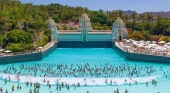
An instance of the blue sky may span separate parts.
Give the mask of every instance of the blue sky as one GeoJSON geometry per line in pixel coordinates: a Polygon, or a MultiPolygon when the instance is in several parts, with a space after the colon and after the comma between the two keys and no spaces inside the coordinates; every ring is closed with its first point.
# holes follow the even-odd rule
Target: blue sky
{"type": "Polygon", "coordinates": [[[170,0],[19,0],[24,3],[42,4],[58,3],[63,5],[74,6],[79,6],[86,7],[91,10],[100,10],[98,9],[107,10],[115,10],[119,9],[124,10],[134,10],[140,13],[142,12],[159,11],[170,11],[170,0]]]}

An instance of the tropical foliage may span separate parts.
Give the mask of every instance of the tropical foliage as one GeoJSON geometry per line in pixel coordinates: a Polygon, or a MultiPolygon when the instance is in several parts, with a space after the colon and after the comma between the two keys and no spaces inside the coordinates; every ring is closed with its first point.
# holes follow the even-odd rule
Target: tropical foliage
{"type": "MultiPolygon", "coordinates": [[[[160,39],[159,35],[165,36],[169,36],[170,34],[170,21],[168,18],[164,18],[161,16],[155,16],[148,12],[139,14],[138,13],[134,11],[130,14],[124,14],[123,10],[104,11],[100,9],[101,10],[95,11],[90,10],[86,7],[76,6],[78,7],[71,7],[66,5],[54,4],[54,3],[47,5],[33,5],[32,3],[22,4],[20,1],[16,0],[1,0],[0,5],[0,43],[3,48],[15,48],[17,52],[18,51],[27,50],[31,49],[36,43],[39,46],[44,46],[49,40],[50,42],[51,33],[47,26],[46,22],[50,16],[53,18],[56,23],[63,21],[69,20],[78,21],[82,14],[86,13],[90,18],[92,23],[92,26],[94,30],[111,30],[113,22],[119,17],[124,21],[127,28],[132,30],[128,30],[130,33],[129,38],[133,38],[138,40],[142,39],[147,40],[152,39],[150,40],[160,39]]],[[[62,28],[57,27],[59,28],[57,29],[68,30],[67,26],[63,25],[62,28]]],[[[69,28],[73,30],[77,28],[69,28]]],[[[162,37],[163,39],[160,40],[167,40],[162,37]]]]}

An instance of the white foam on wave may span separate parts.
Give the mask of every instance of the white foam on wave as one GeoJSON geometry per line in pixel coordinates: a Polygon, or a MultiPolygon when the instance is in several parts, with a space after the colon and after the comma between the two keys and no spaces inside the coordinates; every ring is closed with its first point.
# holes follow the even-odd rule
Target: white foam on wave
{"type": "MultiPolygon", "coordinates": [[[[77,84],[79,81],[80,85],[107,85],[109,84],[109,85],[119,85],[130,84],[128,83],[134,84],[135,82],[140,83],[144,83],[152,81],[152,79],[156,79],[155,80],[160,77],[162,76],[160,76],[154,75],[156,76],[142,77],[143,78],[138,77],[129,79],[131,78],[77,78],[65,77],[61,78],[63,77],[40,77],[24,76],[19,76],[20,80],[19,82],[21,83],[30,82],[34,83],[39,82],[41,84],[45,85],[48,83],[44,83],[44,78],[47,82],[48,80],[52,85],[63,82],[65,85],[66,83],[70,85],[77,84]],[[110,84],[110,83],[111,79],[112,80],[112,84],[110,84]],[[107,79],[107,84],[106,82],[107,79]],[[126,79],[126,81],[124,80],[126,79]]],[[[2,74],[0,72],[0,77],[1,79],[5,79],[5,77],[8,81],[10,75],[11,82],[12,81],[18,81],[18,79],[16,75],[2,74]]]]}

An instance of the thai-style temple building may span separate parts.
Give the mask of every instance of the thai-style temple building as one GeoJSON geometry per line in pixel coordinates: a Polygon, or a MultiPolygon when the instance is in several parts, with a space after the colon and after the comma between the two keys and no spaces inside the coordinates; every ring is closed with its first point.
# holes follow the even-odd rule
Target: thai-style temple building
{"type": "Polygon", "coordinates": [[[112,41],[114,40],[121,41],[126,38],[127,38],[128,33],[124,23],[123,22],[120,18],[119,16],[118,18],[115,22],[114,24],[113,22],[112,30],[93,30],[92,26],[91,25],[90,18],[85,14],[83,14],[79,20],[79,25],[77,30],[57,30],[57,25],[51,17],[49,18],[48,22],[48,26],[51,30],[52,32],[52,40],[61,41],[85,41],[83,42],[92,41],[112,41]]]}

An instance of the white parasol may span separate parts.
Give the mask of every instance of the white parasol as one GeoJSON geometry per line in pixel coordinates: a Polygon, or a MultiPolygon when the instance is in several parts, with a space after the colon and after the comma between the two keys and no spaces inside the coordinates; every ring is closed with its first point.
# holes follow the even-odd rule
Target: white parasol
{"type": "Polygon", "coordinates": [[[37,48],[42,49],[44,47],[39,47],[37,48]]]}
{"type": "Polygon", "coordinates": [[[129,48],[131,46],[124,46],[125,48],[129,48]]]}
{"type": "Polygon", "coordinates": [[[144,48],[148,49],[152,47],[150,46],[144,46],[144,48]]]}
{"type": "Polygon", "coordinates": [[[40,50],[41,53],[42,50],[41,49],[44,47],[38,47],[40,50]]]}
{"type": "Polygon", "coordinates": [[[156,44],[157,42],[156,41],[152,41],[152,44],[156,44]]]}
{"type": "Polygon", "coordinates": [[[7,53],[12,52],[9,50],[4,51],[6,54],[7,57],[7,53]]]}
{"type": "Polygon", "coordinates": [[[4,49],[0,49],[0,53],[3,53],[1,52],[5,50],[4,49]]]}
{"type": "Polygon", "coordinates": [[[4,49],[0,49],[1,52],[5,50],[4,49]]]}
{"type": "Polygon", "coordinates": [[[7,51],[3,51],[6,53],[12,52],[9,50],[5,50],[7,51]]]}
{"type": "Polygon", "coordinates": [[[157,42],[161,44],[165,43],[165,41],[159,41],[161,42],[157,42]]]}

